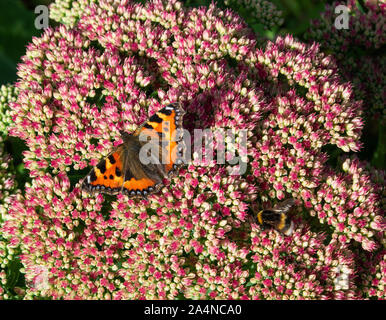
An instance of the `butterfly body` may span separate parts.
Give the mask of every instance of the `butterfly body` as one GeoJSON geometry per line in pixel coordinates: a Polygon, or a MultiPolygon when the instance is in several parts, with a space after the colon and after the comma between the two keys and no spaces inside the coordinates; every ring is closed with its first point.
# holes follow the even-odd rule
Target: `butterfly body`
{"type": "Polygon", "coordinates": [[[293,233],[294,225],[290,218],[289,218],[287,214],[290,210],[295,204],[295,199],[288,199],[276,205],[275,207],[262,210],[254,214],[254,219],[256,223],[260,224],[264,228],[268,227],[272,227],[286,235],[290,235],[293,233]]]}
{"type": "Polygon", "coordinates": [[[89,192],[101,192],[111,194],[123,193],[133,197],[146,197],[147,195],[158,191],[163,184],[163,179],[172,176],[178,169],[182,162],[178,155],[184,143],[176,136],[177,129],[181,129],[183,116],[185,112],[179,104],[175,103],[165,107],[153,115],[132,134],[125,132],[121,132],[123,143],[110,153],[106,158],[101,160],[90,172],[84,179],[82,183],[82,188],[89,192]]]}

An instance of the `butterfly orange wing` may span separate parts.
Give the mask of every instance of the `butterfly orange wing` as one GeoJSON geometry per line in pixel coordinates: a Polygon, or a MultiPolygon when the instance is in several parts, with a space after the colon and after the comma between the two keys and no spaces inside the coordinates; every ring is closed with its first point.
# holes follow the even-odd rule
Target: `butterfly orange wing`
{"type": "Polygon", "coordinates": [[[176,171],[176,170],[182,162],[180,156],[182,151],[185,147],[182,137],[182,132],[178,131],[182,129],[182,122],[185,112],[179,103],[174,103],[166,106],[149,118],[147,122],[137,129],[134,135],[144,134],[150,136],[157,136],[161,143],[163,148],[165,148],[164,153],[167,156],[163,159],[165,172],[170,175],[176,171]]]}
{"type": "Polygon", "coordinates": [[[108,156],[100,161],[97,166],[95,166],[85,178],[82,184],[82,188],[88,191],[92,192],[97,191],[111,194],[115,194],[121,191],[124,179],[122,156],[124,150],[122,146],[120,146],[108,156]]]}

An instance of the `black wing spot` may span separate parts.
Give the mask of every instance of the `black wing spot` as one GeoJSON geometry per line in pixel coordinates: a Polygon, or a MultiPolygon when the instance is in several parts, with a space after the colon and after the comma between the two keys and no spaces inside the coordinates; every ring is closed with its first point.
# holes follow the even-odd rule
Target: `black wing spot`
{"type": "Polygon", "coordinates": [[[108,176],[104,175],[104,179],[107,179],[107,177],[108,176]]]}
{"type": "Polygon", "coordinates": [[[171,115],[173,110],[171,109],[167,109],[165,108],[163,109],[159,112],[168,116],[170,116],[171,115]]]}
{"type": "Polygon", "coordinates": [[[100,162],[97,166],[97,167],[103,175],[106,171],[106,164],[104,160],[100,162]]]}
{"type": "Polygon", "coordinates": [[[113,155],[110,155],[108,158],[111,164],[114,164],[116,161],[113,155]]]}
{"type": "Polygon", "coordinates": [[[116,176],[120,177],[122,174],[121,170],[117,167],[116,166],[115,172],[116,176]]]}
{"type": "Polygon", "coordinates": [[[153,126],[149,125],[151,124],[145,123],[143,127],[149,129],[154,129],[153,126]]]}
{"type": "Polygon", "coordinates": [[[161,118],[156,114],[155,114],[149,118],[149,121],[152,122],[161,123],[163,121],[162,118],[161,118]]]}
{"type": "Polygon", "coordinates": [[[90,174],[90,181],[93,182],[97,180],[97,177],[94,170],[92,170],[90,174]]]}
{"type": "Polygon", "coordinates": [[[111,174],[109,177],[110,180],[113,180],[114,178],[113,174],[112,176],[111,174]]]}

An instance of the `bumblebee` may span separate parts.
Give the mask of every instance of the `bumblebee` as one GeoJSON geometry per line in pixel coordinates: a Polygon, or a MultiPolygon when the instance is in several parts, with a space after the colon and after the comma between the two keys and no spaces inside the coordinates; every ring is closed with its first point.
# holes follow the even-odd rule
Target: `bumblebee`
{"type": "Polygon", "coordinates": [[[253,220],[264,228],[268,227],[272,227],[288,236],[292,234],[294,229],[294,224],[288,216],[287,214],[290,210],[295,204],[295,200],[291,198],[284,201],[278,204],[272,208],[262,210],[257,213],[257,210],[253,210],[254,214],[253,215],[253,220]]]}

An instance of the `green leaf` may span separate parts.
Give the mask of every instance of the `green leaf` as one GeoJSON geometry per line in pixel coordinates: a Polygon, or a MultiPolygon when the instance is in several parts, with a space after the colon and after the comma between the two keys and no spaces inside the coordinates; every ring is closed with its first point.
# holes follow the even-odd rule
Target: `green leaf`
{"type": "Polygon", "coordinates": [[[386,135],[384,127],[382,124],[379,124],[379,130],[378,143],[375,151],[371,160],[371,164],[376,167],[379,168],[383,169],[385,168],[386,148],[386,135]]]}
{"type": "Polygon", "coordinates": [[[14,82],[16,79],[16,64],[8,57],[0,51],[0,85],[14,82]]]}
{"type": "Polygon", "coordinates": [[[20,57],[25,54],[25,48],[27,43],[31,41],[32,37],[40,34],[42,30],[37,30],[34,25],[35,16],[33,11],[28,11],[20,0],[2,0],[0,3],[0,83],[13,82],[16,78],[16,66],[19,61],[20,63],[20,57]]]}

